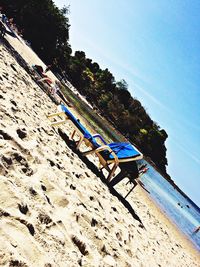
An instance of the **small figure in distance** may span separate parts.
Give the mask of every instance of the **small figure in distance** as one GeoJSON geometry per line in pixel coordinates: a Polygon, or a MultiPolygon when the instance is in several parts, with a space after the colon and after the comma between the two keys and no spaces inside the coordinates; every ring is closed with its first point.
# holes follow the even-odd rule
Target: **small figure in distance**
{"type": "Polygon", "coordinates": [[[2,22],[0,20],[0,33],[1,37],[4,37],[6,32],[6,29],[2,22]]]}
{"type": "Polygon", "coordinates": [[[198,226],[193,232],[193,234],[195,234],[199,232],[200,230],[200,226],[198,226]]]}
{"type": "Polygon", "coordinates": [[[45,68],[45,73],[49,71],[50,69],[51,71],[52,65],[47,65],[46,70],[45,68]]]}
{"type": "Polygon", "coordinates": [[[55,57],[50,65],[49,63],[46,67],[45,72],[45,73],[49,71],[52,71],[54,69],[56,69],[54,68],[58,66],[58,61],[55,57]]]}
{"type": "Polygon", "coordinates": [[[144,168],[139,170],[139,173],[140,175],[146,173],[147,172],[149,168],[148,167],[144,167],[144,168]]]}
{"type": "Polygon", "coordinates": [[[147,167],[147,164],[144,164],[140,166],[139,169],[139,174],[144,174],[142,173],[148,172],[146,171],[150,168],[147,167]]]}

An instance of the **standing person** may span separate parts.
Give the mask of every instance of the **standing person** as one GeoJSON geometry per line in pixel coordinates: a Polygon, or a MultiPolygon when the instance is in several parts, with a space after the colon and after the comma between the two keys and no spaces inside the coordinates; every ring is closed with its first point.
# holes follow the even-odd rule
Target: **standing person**
{"type": "Polygon", "coordinates": [[[52,92],[54,95],[58,94],[59,96],[59,91],[60,89],[57,81],[54,82],[56,83],[52,85],[52,92]]]}
{"type": "Polygon", "coordinates": [[[69,106],[71,107],[72,106],[63,94],[60,89],[61,84],[59,83],[61,82],[55,81],[55,85],[54,83],[51,87],[52,90],[51,91],[54,96],[57,95],[61,98],[64,102],[65,103],[69,106]]]}
{"type": "Polygon", "coordinates": [[[147,172],[149,168],[148,167],[144,167],[144,168],[139,170],[139,174],[143,174],[147,172]]]}
{"type": "Polygon", "coordinates": [[[0,33],[2,37],[4,37],[6,32],[6,29],[4,25],[0,19],[0,33]]]}
{"type": "Polygon", "coordinates": [[[45,68],[45,73],[50,70],[51,70],[52,66],[53,65],[47,65],[46,70],[45,68]]]}
{"type": "Polygon", "coordinates": [[[198,226],[193,232],[193,234],[195,234],[199,232],[200,230],[200,226],[198,226]]]}

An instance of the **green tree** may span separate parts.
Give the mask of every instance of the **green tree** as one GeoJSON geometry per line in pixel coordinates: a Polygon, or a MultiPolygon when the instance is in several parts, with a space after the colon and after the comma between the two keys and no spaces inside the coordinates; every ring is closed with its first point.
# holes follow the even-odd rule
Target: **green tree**
{"type": "Polygon", "coordinates": [[[28,0],[30,1],[22,0],[1,0],[2,4],[5,10],[9,17],[13,17],[18,26],[23,30],[24,37],[30,42],[33,48],[46,63],[52,63],[56,57],[58,63],[61,64],[61,67],[65,65],[64,61],[62,60],[63,56],[67,61],[71,52],[70,46],[68,42],[69,38],[69,22],[66,16],[66,8],[61,10],[57,8],[52,0],[28,0]]]}

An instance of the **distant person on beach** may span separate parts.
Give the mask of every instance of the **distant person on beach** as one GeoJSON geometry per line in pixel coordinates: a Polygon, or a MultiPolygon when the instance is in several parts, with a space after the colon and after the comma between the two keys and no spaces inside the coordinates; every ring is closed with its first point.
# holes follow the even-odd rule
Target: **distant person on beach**
{"type": "Polygon", "coordinates": [[[58,94],[59,94],[60,86],[59,88],[59,84],[56,80],[55,82],[56,83],[52,85],[52,94],[55,94],[53,95],[58,94]]]}
{"type": "Polygon", "coordinates": [[[144,168],[139,170],[139,174],[143,174],[147,172],[149,168],[148,167],[144,167],[144,168]]]}
{"type": "Polygon", "coordinates": [[[148,166],[146,165],[148,164],[143,164],[139,167],[139,171],[148,166]]]}
{"type": "Polygon", "coordinates": [[[6,15],[4,14],[2,14],[2,18],[1,18],[3,23],[8,24],[8,19],[6,15]]]}
{"type": "Polygon", "coordinates": [[[199,232],[200,230],[200,226],[199,226],[194,230],[193,234],[195,234],[199,232]]]}
{"type": "Polygon", "coordinates": [[[48,65],[45,70],[45,73],[50,70],[51,70],[52,66],[53,65],[48,65]]]}
{"type": "Polygon", "coordinates": [[[3,38],[5,36],[6,30],[6,29],[3,23],[3,19],[5,15],[1,13],[3,12],[1,12],[2,10],[1,6],[0,8],[0,34],[3,38]]]}
{"type": "Polygon", "coordinates": [[[58,62],[56,58],[54,58],[51,64],[47,65],[45,71],[45,73],[49,71],[55,71],[58,67],[58,62]]]}
{"type": "Polygon", "coordinates": [[[61,89],[60,87],[61,85],[59,81],[55,81],[55,83],[51,85],[51,92],[55,97],[56,93],[64,102],[65,103],[69,106],[71,107],[72,106],[63,94],[60,89],[61,89]]]}
{"type": "Polygon", "coordinates": [[[43,77],[44,75],[44,71],[42,66],[38,65],[33,65],[33,67],[32,65],[33,69],[39,73],[39,75],[43,77]]]}
{"type": "Polygon", "coordinates": [[[6,30],[6,29],[2,22],[0,20],[0,34],[3,38],[5,36],[6,30]]]}

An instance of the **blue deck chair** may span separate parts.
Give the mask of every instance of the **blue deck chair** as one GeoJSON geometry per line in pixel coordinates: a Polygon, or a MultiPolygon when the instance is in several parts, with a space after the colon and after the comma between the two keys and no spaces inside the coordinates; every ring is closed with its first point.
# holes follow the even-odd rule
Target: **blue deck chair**
{"type": "Polygon", "coordinates": [[[101,135],[98,134],[92,135],[81,123],[70,111],[67,107],[62,104],[58,106],[58,112],[51,114],[46,117],[51,118],[59,117],[63,118],[51,123],[51,126],[57,126],[62,124],[67,121],[71,122],[71,123],[74,128],[71,138],[74,140],[75,134],[77,133],[79,137],[76,147],[78,149],[80,149],[80,145],[84,142],[88,148],[89,147],[91,149],[85,152],[82,152],[85,156],[91,154],[95,154],[99,159],[100,166],[104,167],[108,172],[108,176],[107,178],[109,182],[114,175],[116,169],[117,169],[118,165],[124,162],[128,162],[137,160],[143,157],[142,153],[137,150],[134,146],[129,143],[115,143],[117,142],[107,144],[101,135]]]}

